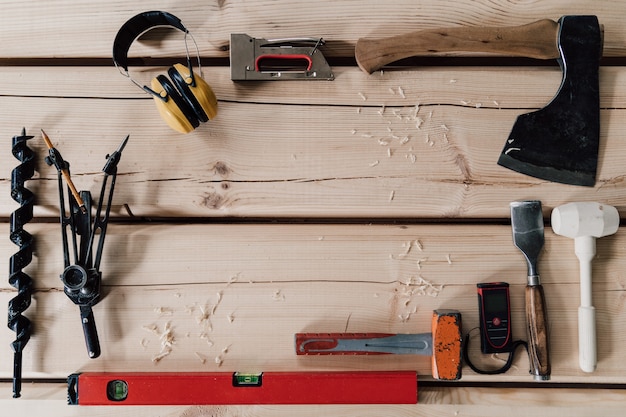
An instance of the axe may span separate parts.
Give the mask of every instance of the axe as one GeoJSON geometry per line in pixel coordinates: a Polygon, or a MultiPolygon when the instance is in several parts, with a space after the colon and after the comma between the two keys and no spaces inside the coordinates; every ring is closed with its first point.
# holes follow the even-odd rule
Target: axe
{"type": "Polygon", "coordinates": [[[556,95],[549,104],[539,110],[518,116],[498,161],[499,165],[533,177],[572,185],[591,186],[595,184],[599,143],[599,63],[603,47],[602,30],[596,16],[563,16],[556,22],[546,19],[525,25],[513,27],[460,27],[424,30],[382,39],[361,38],[356,42],[355,56],[359,67],[367,73],[371,73],[392,62],[414,56],[457,51],[474,52],[483,52],[540,59],[557,59],[563,72],[562,83],[556,95]]]}

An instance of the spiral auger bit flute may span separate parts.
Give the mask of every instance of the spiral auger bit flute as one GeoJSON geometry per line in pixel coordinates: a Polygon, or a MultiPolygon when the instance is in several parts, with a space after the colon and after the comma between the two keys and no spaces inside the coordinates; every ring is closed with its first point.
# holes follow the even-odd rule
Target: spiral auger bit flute
{"type": "Polygon", "coordinates": [[[64,285],[64,292],[73,303],[79,306],[82,326],[89,358],[97,358],[101,352],[96,325],[92,309],[100,300],[100,289],[102,276],[100,265],[117,173],[117,167],[123,150],[128,140],[128,135],[122,142],[116,151],[106,156],[107,160],[103,169],[104,175],[100,195],[93,218],[91,213],[94,205],[90,191],[77,191],[71,180],[69,165],[53,145],[47,135],[42,131],[44,140],[49,148],[49,154],[45,159],[47,164],[56,166],[58,174],[59,201],[64,261],[65,268],[60,277],[64,285]],[[63,180],[67,182],[69,194],[69,211],[66,211],[63,180]],[[68,228],[71,232],[71,243],[74,258],[70,259],[68,228]],[[103,210],[109,176],[111,180],[106,197],[106,208],[103,210]],[[94,255],[94,242],[98,234],[98,244],[94,255]]]}
{"type": "Polygon", "coordinates": [[[18,399],[21,394],[22,360],[22,351],[30,339],[32,328],[31,321],[23,315],[31,303],[33,280],[23,269],[32,262],[34,237],[24,229],[24,225],[33,219],[34,194],[25,187],[25,182],[33,177],[35,169],[35,155],[26,142],[34,137],[26,135],[25,129],[22,129],[21,135],[12,137],[12,154],[21,163],[12,170],[11,183],[11,196],[13,200],[20,204],[19,208],[12,212],[10,218],[10,240],[19,247],[18,251],[11,256],[9,268],[9,284],[18,290],[18,294],[8,302],[8,327],[16,333],[16,339],[11,344],[14,354],[13,397],[18,399]]]}

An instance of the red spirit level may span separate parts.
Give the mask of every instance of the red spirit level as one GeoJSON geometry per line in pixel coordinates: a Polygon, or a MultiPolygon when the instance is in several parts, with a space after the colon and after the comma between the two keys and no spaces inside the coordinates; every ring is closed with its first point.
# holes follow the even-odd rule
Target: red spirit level
{"type": "Polygon", "coordinates": [[[240,405],[265,404],[417,404],[417,373],[413,371],[362,371],[358,372],[268,372],[256,374],[226,373],[83,373],[71,375],[68,379],[68,403],[74,405],[240,405]]]}

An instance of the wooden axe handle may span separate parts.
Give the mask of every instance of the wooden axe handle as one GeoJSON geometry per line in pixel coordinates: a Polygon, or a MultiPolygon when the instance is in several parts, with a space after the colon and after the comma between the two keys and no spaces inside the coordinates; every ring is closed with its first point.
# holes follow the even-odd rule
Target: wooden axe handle
{"type": "Polygon", "coordinates": [[[452,52],[476,52],[491,53],[508,56],[517,56],[541,59],[553,59],[559,57],[558,42],[558,23],[548,19],[544,19],[529,24],[512,27],[458,27],[422,30],[386,38],[378,39],[361,38],[356,42],[355,57],[360,68],[367,73],[372,73],[385,65],[407,57],[452,52]]]}
{"type": "Polygon", "coordinates": [[[528,344],[530,367],[530,371],[535,380],[550,380],[551,368],[548,350],[548,339],[547,316],[543,287],[540,285],[529,286],[526,287],[525,301],[526,299],[526,315],[528,339],[528,344]]]}

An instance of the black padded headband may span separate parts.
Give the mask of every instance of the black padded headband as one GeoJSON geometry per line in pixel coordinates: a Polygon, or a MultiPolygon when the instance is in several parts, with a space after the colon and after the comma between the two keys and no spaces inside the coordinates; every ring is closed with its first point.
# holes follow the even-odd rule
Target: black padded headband
{"type": "Polygon", "coordinates": [[[168,26],[173,27],[187,33],[189,32],[182,23],[180,19],[170,13],[161,11],[147,11],[139,14],[133,17],[124,24],[119,30],[115,38],[113,46],[113,60],[116,65],[121,67],[128,72],[128,52],[133,42],[143,33],[155,27],[162,26],[168,26]]]}

